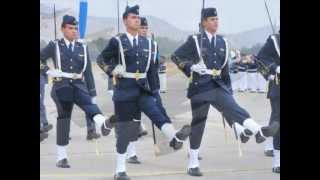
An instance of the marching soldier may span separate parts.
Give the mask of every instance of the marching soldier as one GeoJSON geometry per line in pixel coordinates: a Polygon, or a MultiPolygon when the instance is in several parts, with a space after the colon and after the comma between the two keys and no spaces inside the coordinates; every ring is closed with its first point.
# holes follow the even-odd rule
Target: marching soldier
{"type": "MultiPolygon", "coordinates": [[[[137,139],[135,141],[131,141],[128,146],[127,151],[127,162],[133,164],[139,164],[141,163],[138,159],[135,146],[137,139]]],[[[140,26],[138,35],[143,36],[143,37],[148,38],[148,23],[146,18],[144,17],[140,17],[140,26]]],[[[138,112],[135,119],[140,120],[140,132],[138,136],[139,137],[141,137],[148,134],[143,123],[141,120],[141,112],[138,112]]],[[[156,55],[152,56],[156,58],[158,56],[156,55]]],[[[153,61],[149,62],[152,63],[156,63],[153,61]]],[[[156,60],[155,58],[154,60],[156,60]]]]}
{"type": "Polygon", "coordinates": [[[229,125],[233,125],[237,130],[238,135],[249,139],[249,136],[254,134],[257,143],[262,143],[266,137],[273,136],[279,127],[279,124],[273,123],[269,126],[263,127],[254,121],[246,110],[239,106],[232,95],[232,91],[228,65],[227,61],[229,52],[227,41],[221,36],[216,33],[218,26],[218,20],[216,8],[204,8],[201,13],[201,24],[205,30],[198,34],[189,36],[188,40],[173,53],[172,60],[184,74],[190,78],[190,82],[188,90],[187,97],[191,100],[192,116],[192,120],[191,124],[192,128],[190,139],[190,157],[187,171],[190,176],[202,176],[199,166],[198,154],[204,130],[208,112],[210,105],[214,107],[223,114],[229,125]]]}
{"type": "Polygon", "coordinates": [[[239,83],[239,92],[245,92],[247,89],[247,83],[248,85],[247,78],[247,69],[248,71],[247,58],[246,60],[247,55],[243,54],[241,54],[241,58],[239,63],[238,64],[239,83]]]}
{"type": "Polygon", "coordinates": [[[154,81],[156,74],[158,73],[154,63],[151,63],[155,55],[155,47],[151,40],[139,35],[138,32],[140,27],[139,6],[138,5],[131,7],[127,7],[122,17],[124,23],[126,28],[126,33],[120,34],[110,40],[108,44],[98,57],[99,61],[99,66],[114,79],[115,85],[113,98],[117,120],[115,124],[115,129],[117,137],[116,147],[117,153],[116,173],[113,179],[120,180],[126,180],[130,179],[126,173],[126,167],[125,163],[127,147],[130,141],[134,141],[138,134],[140,125],[135,118],[137,113],[144,112],[164,134],[170,141],[169,146],[176,150],[181,149],[183,142],[190,134],[191,128],[187,125],[178,131],[174,128],[170,120],[157,104],[157,100],[154,96],[154,81]],[[114,64],[112,59],[119,60],[114,64]]]}
{"type": "Polygon", "coordinates": [[[247,85],[249,92],[253,93],[257,92],[258,88],[257,90],[257,82],[258,84],[257,79],[258,81],[257,76],[257,65],[253,59],[252,60],[251,55],[248,55],[248,58],[249,60],[247,64],[248,69],[247,70],[247,85]]]}
{"type": "Polygon", "coordinates": [[[258,93],[265,93],[267,88],[267,82],[261,74],[262,73],[257,72],[257,87],[258,93]]]}
{"type": "MultiPolygon", "coordinates": [[[[161,110],[165,115],[168,119],[170,119],[169,118],[164,107],[163,106],[161,97],[159,93],[160,92],[161,85],[160,74],[157,74],[157,75],[150,77],[149,78],[150,82],[155,82],[154,85],[155,86],[152,86],[154,92],[155,92],[154,96],[156,99],[157,104],[161,110]],[[155,78],[152,80],[150,80],[150,78],[155,78]]],[[[131,141],[128,146],[127,152],[128,154],[128,163],[136,164],[140,164],[136,155],[135,141],[131,141]]],[[[141,25],[139,31],[139,35],[144,37],[148,38],[147,33],[148,35],[148,23],[146,18],[145,17],[141,17],[140,20],[141,21],[141,25]]],[[[159,50],[157,47],[157,49],[154,56],[153,57],[154,59],[149,63],[153,63],[157,70],[160,69],[159,54],[159,50]]],[[[153,43],[156,48],[157,46],[157,42],[153,40],[152,39],[152,43],[153,43]]],[[[143,124],[141,121],[141,124],[140,129],[143,129],[143,124]]],[[[141,112],[137,119],[141,118],[141,112]]]]}
{"type": "Polygon", "coordinates": [[[48,82],[48,76],[45,74],[40,72],[40,126],[41,126],[43,131],[46,132],[50,131],[53,127],[53,125],[48,123],[46,111],[46,108],[44,102],[45,96],[45,92],[46,86],[48,82]]]}
{"type": "Polygon", "coordinates": [[[78,23],[74,17],[65,14],[62,21],[61,30],[63,32],[64,38],[50,42],[45,48],[40,51],[40,71],[54,78],[51,94],[56,106],[58,112],[57,123],[57,162],[56,166],[60,168],[70,168],[67,158],[67,151],[66,149],[69,142],[70,123],[73,106],[75,104],[78,106],[96,123],[97,127],[101,128],[102,135],[108,135],[112,127],[107,119],[102,114],[97,105],[93,103],[96,97],[96,93],[93,75],[91,69],[91,63],[86,46],[81,43],[76,41],[77,35],[77,27],[78,23]],[[50,58],[52,58],[56,69],[51,69],[46,65],[46,61],[50,58]]]}
{"type": "Polygon", "coordinates": [[[166,57],[162,56],[160,58],[159,74],[160,86],[160,92],[162,93],[166,93],[167,91],[167,77],[166,70],[167,66],[166,65],[165,58],[166,57]]]}
{"type": "Polygon", "coordinates": [[[238,64],[240,60],[240,54],[238,54],[238,50],[234,51],[231,51],[230,53],[231,57],[230,66],[230,75],[232,86],[232,90],[234,91],[238,91],[239,89],[239,77],[238,68],[238,64]]]}
{"type": "MultiPolygon", "coordinates": [[[[274,34],[268,37],[267,41],[258,54],[257,58],[260,60],[270,69],[268,74],[269,84],[269,88],[268,92],[267,97],[270,101],[271,107],[271,112],[270,123],[275,122],[280,122],[280,29],[278,34],[274,34]]],[[[273,167],[272,171],[275,173],[280,173],[280,128],[273,137],[273,167]]],[[[271,155],[270,151],[268,155],[271,155]]]]}

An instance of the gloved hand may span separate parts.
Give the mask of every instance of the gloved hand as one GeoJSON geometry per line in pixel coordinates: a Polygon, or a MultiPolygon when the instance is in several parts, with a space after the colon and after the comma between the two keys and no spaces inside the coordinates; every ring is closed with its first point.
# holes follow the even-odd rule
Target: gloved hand
{"type": "Polygon", "coordinates": [[[94,104],[97,104],[96,100],[96,96],[92,97],[91,101],[93,105],[94,104]]]}
{"type": "Polygon", "coordinates": [[[191,71],[199,73],[201,75],[205,74],[207,68],[206,68],[205,64],[201,63],[197,63],[197,64],[192,65],[190,69],[191,69],[191,71]]]}
{"type": "Polygon", "coordinates": [[[280,66],[277,66],[276,71],[276,73],[280,74],[280,66]]]}
{"type": "Polygon", "coordinates": [[[269,75],[268,77],[268,81],[269,80],[271,81],[275,79],[275,75],[269,75]]]}
{"type": "Polygon", "coordinates": [[[59,70],[53,69],[54,70],[49,70],[45,73],[49,76],[52,77],[62,77],[62,73],[61,75],[62,72],[59,70]]]}
{"type": "Polygon", "coordinates": [[[112,72],[113,75],[118,77],[122,77],[125,72],[125,70],[123,66],[119,64],[119,65],[116,66],[112,72]]]}

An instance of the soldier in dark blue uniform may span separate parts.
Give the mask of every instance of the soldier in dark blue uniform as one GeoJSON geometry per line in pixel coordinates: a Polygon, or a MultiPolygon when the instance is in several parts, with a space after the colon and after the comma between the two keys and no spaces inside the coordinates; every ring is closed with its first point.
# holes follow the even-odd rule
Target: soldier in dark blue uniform
{"type": "MultiPolygon", "coordinates": [[[[153,92],[154,92],[153,96],[155,97],[157,104],[168,120],[169,119],[170,119],[162,103],[162,101],[159,91],[160,93],[160,79],[159,74],[154,75],[156,76],[148,76],[149,82],[154,82],[151,86],[153,92]]],[[[127,162],[130,163],[134,164],[138,164],[142,163],[138,160],[138,158],[136,154],[135,141],[131,141],[128,146],[127,152],[128,154],[128,158],[127,162]]],[[[160,66],[159,55],[159,49],[157,43],[154,39],[151,39],[152,43],[156,49],[154,52],[153,58],[150,63],[153,63],[157,71],[159,71],[161,64],[160,66]]],[[[141,36],[148,38],[147,33],[148,35],[148,23],[146,18],[145,17],[141,17],[140,19],[141,23],[139,34],[141,36]]],[[[141,120],[141,112],[139,112],[136,117],[137,120],[141,120]]],[[[140,128],[140,133],[139,137],[141,137],[143,132],[142,127],[141,125],[140,128]]],[[[141,124],[142,126],[142,121],[141,124]]]]}
{"type": "Polygon", "coordinates": [[[127,147],[130,141],[134,141],[138,134],[140,125],[135,118],[140,111],[145,113],[164,134],[170,141],[170,147],[176,150],[181,149],[183,142],[190,134],[190,126],[186,125],[180,131],[176,131],[170,120],[157,104],[155,96],[157,93],[155,86],[154,78],[158,73],[154,63],[151,63],[155,55],[155,47],[153,41],[137,34],[140,27],[139,6],[137,6],[127,7],[123,15],[123,21],[126,27],[126,33],[120,34],[110,40],[108,44],[98,57],[100,67],[114,79],[114,91],[113,98],[117,120],[115,126],[117,141],[116,145],[117,151],[117,162],[116,173],[114,177],[117,180],[125,180],[129,179],[126,173],[126,167],[125,163],[127,147]],[[112,59],[118,60],[116,63],[112,59]]]}
{"type": "Polygon", "coordinates": [[[235,50],[230,52],[230,61],[229,65],[230,69],[230,77],[232,85],[231,84],[233,92],[234,91],[238,91],[239,89],[240,79],[239,66],[239,62],[241,58],[240,56],[240,52],[239,50],[235,50]]]}
{"type": "Polygon", "coordinates": [[[208,112],[210,105],[214,107],[223,114],[230,126],[234,125],[237,129],[241,129],[241,132],[237,132],[243,137],[247,137],[254,134],[256,138],[256,142],[260,143],[264,141],[266,137],[274,135],[279,126],[278,124],[272,124],[272,126],[262,127],[254,121],[246,110],[239,106],[232,95],[232,91],[228,65],[227,61],[229,52],[227,41],[221,36],[216,34],[218,22],[217,12],[215,8],[204,8],[201,13],[201,24],[205,30],[200,34],[190,36],[186,42],[176,50],[172,56],[172,60],[184,74],[191,79],[188,90],[187,97],[191,99],[192,117],[192,130],[190,138],[190,156],[188,168],[188,174],[192,176],[202,176],[199,166],[198,154],[204,130],[208,112]]]}
{"type": "MultiPolygon", "coordinates": [[[[136,151],[136,146],[135,146],[137,139],[148,134],[143,123],[141,120],[141,112],[138,112],[136,115],[135,120],[137,120],[137,123],[140,123],[139,131],[138,138],[133,141],[130,142],[127,148],[127,162],[133,164],[141,164],[141,163],[138,159],[138,157],[136,151]],[[139,121],[140,119],[140,122],[139,121]]],[[[140,22],[139,35],[147,38],[148,30],[148,23],[146,18],[144,17],[140,17],[140,22]]],[[[152,57],[156,58],[158,56],[156,55],[152,57]]],[[[153,61],[149,62],[152,63],[153,63],[153,61]]]]}
{"type": "Polygon", "coordinates": [[[103,135],[108,135],[112,127],[107,119],[102,114],[97,105],[92,102],[92,100],[96,95],[94,80],[91,70],[91,63],[86,46],[81,43],[76,41],[77,35],[77,22],[75,18],[68,15],[64,15],[61,29],[64,35],[64,38],[51,42],[44,48],[40,52],[40,71],[54,78],[51,94],[56,106],[58,112],[57,123],[57,151],[58,157],[56,166],[60,168],[68,168],[70,167],[67,160],[67,155],[66,148],[69,142],[70,123],[73,106],[75,104],[79,106],[96,124],[101,130],[103,135]],[[55,67],[54,69],[49,69],[45,62],[52,57],[55,67]]]}
{"type": "MultiPolygon", "coordinates": [[[[272,113],[271,111],[270,123],[275,122],[280,122],[280,29],[278,34],[274,34],[269,37],[267,41],[258,54],[257,58],[262,61],[265,66],[268,67],[269,71],[265,76],[268,76],[269,84],[269,88],[267,96],[270,100],[271,107],[272,113]]],[[[273,138],[273,172],[280,173],[280,128],[273,138]]]]}
{"type": "Polygon", "coordinates": [[[257,65],[256,63],[251,56],[250,54],[248,58],[250,59],[247,64],[247,85],[249,92],[254,93],[255,91],[256,93],[258,89],[257,88],[257,79],[258,81],[257,74],[257,65]]]}
{"type": "Polygon", "coordinates": [[[246,59],[247,55],[242,53],[241,55],[241,59],[239,63],[238,61],[238,66],[239,82],[239,92],[243,92],[247,90],[247,74],[248,66],[247,61],[246,59]]]}
{"type": "Polygon", "coordinates": [[[160,56],[159,68],[159,72],[160,88],[160,92],[162,93],[166,93],[167,91],[167,74],[166,72],[167,68],[165,60],[165,57],[164,56],[160,56]]]}
{"type": "Polygon", "coordinates": [[[51,130],[53,128],[52,124],[49,124],[47,119],[46,108],[44,103],[45,95],[45,89],[46,85],[48,82],[48,76],[46,74],[40,73],[40,125],[42,128],[43,132],[47,132],[51,130]]]}

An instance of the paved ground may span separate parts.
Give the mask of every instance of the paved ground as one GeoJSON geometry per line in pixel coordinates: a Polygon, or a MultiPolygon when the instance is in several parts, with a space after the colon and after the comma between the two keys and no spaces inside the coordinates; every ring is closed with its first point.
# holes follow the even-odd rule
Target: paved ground
{"type": "MultiPolygon", "coordinates": [[[[150,134],[137,143],[137,147],[138,155],[143,164],[139,165],[127,165],[128,173],[133,179],[140,180],[157,180],[170,179],[174,180],[181,179],[189,180],[193,179],[210,180],[214,179],[225,180],[278,180],[281,176],[271,173],[271,166],[272,162],[271,158],[264,157],[263,152],[263,145],[257,145],[253,138],[246,144],[241,146],[243,154],[240,158],[232,129],[227,128],[227,139],[225,139],[225,135],[221,119],[221,115],[214,109],[210,109],[208,120],[203,140],[200,154],[205,159],[201,161],[201,168],[205,175],[199,178],[187,176],[185,172],[187,161],[187,151],[188,143],[186,143],[183,150],[163,156],[155,157],[152,138],[150,134]]],[[[71,169],[59,169],[55,167],[56,156],[55,139],[55,129],[50,132],[49,138],[40,144],[40,176],[41,180],[111,180],[115,167],[115,141],[114,132],[107,137],[100,138],[98,142],[89,142],[85,140],[86,136],[86,132],[84,114],[76,107],[73,114],[71,129],[71,135],[72,139],[68,151],[71,169]]],[[[175,73],[173,69],[168,76],[168,93],[162,94],[163,101],[167,109],[169,116],[172,117],[174,124],[179,127],[186,123],[190,123],[191,118],[190,105],[186,98],[186,78],[182,76],[182,73],[175,73]]],[[[255,120],[262,124],[267,124],[270,112],[269,102],[265,98],[266,94],[248,93],[236,93],[235,97],[242,106],[247,109],[255,120]]],[[[113,111],[113,107],[110,95],[107,94],[105,77],[101,71],[94,68],[96,73],[95,77],[98,94],[98,103],[105,114],[110,115],[113,111]]],[[[47,92],[46,100],[49,121],[55,125],[56,119],[55,107],[47,92]]],[[[150,121],[143,116],[143,120],[151,134],[150,121]]]]}

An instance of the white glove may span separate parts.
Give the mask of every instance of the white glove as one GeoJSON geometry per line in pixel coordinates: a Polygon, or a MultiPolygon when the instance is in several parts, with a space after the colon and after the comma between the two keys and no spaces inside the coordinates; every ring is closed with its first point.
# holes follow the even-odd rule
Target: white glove
{"type": "Polygon", "coordinates": [[[62,72],[59,70],[53,69],[54,70],[49,70],[45,73],[49,76],[52,77],[62,77],[62,73],[61,75],[62,72]]]}
{"type": "Polygon", "coordinates": [[[277,66],[276,71],[279,75],[280,73],[280,66],[277,66]]]}
{"type": "Polygon", "coordinates": [[[269,80],[271,81],[275,79],[275,75],[269,75],[268,77],[268,81],[269,80]]]}
{"type": "Polygon", "coordinates": [[[115,76],[122,77],[125,72],[125,70],[123,66],[121,65],[117,65],[113,71],[112,72],[113,75],[115,76]]]}
{"type": "Polygon", "coordinates": [[[96,96],[92,97],[91,101],[93,105],[94,104],[97,104],[96,100],[96,96]]]}
{"type": "Polygon", "coordinates": [[[201,75],[205,74],[207,68],[206,68],[205,64],[201,63],[197,63],[197,64],[192,65],[190,69],[192,69],[190,70],[198,73],[201,75]]]}

